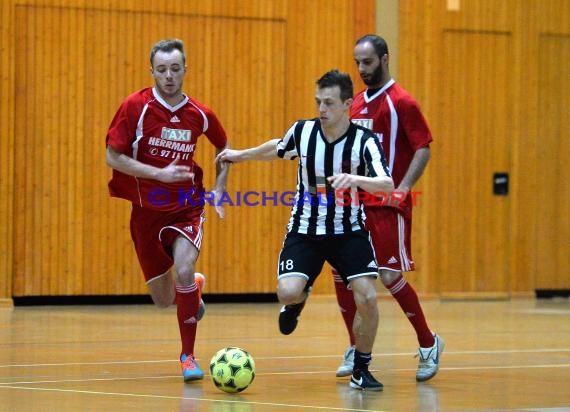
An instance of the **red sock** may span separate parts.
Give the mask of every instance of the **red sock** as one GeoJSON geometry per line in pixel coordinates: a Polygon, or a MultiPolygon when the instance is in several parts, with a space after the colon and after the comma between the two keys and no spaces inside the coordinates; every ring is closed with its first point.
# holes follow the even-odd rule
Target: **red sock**
{"type": "Polygon", "coordinates": [[[410,284],[408,284],[404,277],[401,274],[394,282],[386,287],[397,301],[410,322],[415,329],[420,347],[428,348],[435,344],[434,336],[428,326],[419,301],[417,294],[410,284]]]}
{"type": "Polygon", "coordinates": [[[347,329],[351,346],[355,346],[355,339],[353,331],[353,324],[355,315],[357,310],[352,290],[347,288],[337,271],[333,268],[332,270],[334,283],[338,305],[344,320],[345,325],[347,329]]]}
{"type": "Polygon", "coordinates": [[[200,301],[200,292],[196,284],[194,283],[189,286],[176,286],[176,295],[177,313],[182,345],[182,349],[181,353],[190,356],[194,354],[194,348],[197,326],[197,318],[200,301]]]}

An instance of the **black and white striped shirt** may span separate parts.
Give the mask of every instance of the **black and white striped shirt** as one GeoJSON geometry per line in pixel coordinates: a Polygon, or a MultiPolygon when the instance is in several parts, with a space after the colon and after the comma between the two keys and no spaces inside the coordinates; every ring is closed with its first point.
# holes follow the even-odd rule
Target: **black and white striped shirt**
{"type": "Polygon", "coordinates": [[[296,196],[287,228],[289,232],[318,235],[327,235],[340,234],[362,229],[362,208],[357,196],[358,188],[354,187],[342,191],[333,189],[327,181],[327,177],[342,173],[374,177],[379,176],[390,176],[380,141],[370,130],[351,123],[345,135],[331,143],[327,141],[321,129],[320,119],[296,121],[277,145],[277,156],[286,159],[299,158],[296,196]]]}

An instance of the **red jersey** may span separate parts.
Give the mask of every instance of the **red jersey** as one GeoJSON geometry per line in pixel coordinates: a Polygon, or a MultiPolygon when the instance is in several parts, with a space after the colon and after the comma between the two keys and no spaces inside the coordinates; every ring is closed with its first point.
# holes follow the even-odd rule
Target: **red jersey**
{"type": "Polygon", "coordinates": [[[193,155],[198,139],[203,133],[216,148],[221,149],[226,145],[227,137],[222,125],[211,110],[198,102],[185,96],[183,101],[175,106],[171,106],[152,88],[145,88],[128,96],[122,103],[110,124],[106,139],[106,144],[116,150],[143,163],[162,168],[179,158],[178,165],[188,165],[195,178],[184,182],[166,183],[149,179],[138,178],[113,170],[113,176],[109,183],[109,189],[111,196],[123,198],[143,207],[166,211],[175,210],[188,205],[199,205],[200,195],[203,190],[203,170],[194,162],[193,155]]]}
{"type": "Polygon", "coordinates": [[[417,102],[410,94],[391,79],[389,82],[371,96],[367,96],[367,90],[358,93],[353,102],[350,112],[350,116],[353,122],[372,130],[378,137],[382,144],[387,161],[388,167],[397,188],[408,169],[415,152],[420,148],[428,147],[432,139],[430,130],[417,102]]]}

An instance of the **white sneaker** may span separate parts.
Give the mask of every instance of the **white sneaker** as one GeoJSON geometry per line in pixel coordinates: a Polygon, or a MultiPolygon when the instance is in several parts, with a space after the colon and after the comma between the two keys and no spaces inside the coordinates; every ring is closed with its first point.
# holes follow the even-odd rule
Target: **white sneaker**
{"type": "Polygon", "coordinates": [[[425,381],[430,379],[437,374],[439,367],[440,356],[444,349],[445,343],[438,335],[434,333],[435,343],[431,348],[419,348],[418,350],[419,362],[416,375],[416,380],[419,382],[425,381]]]}
{"type": "Polygon", "coordinates": [[[336,372],[336,376],[339,377],[351,376],[353,372],[354,364],[354,358],[355,346],[349,346],[344,353],[343,360],[338,368],[336,372]]]}

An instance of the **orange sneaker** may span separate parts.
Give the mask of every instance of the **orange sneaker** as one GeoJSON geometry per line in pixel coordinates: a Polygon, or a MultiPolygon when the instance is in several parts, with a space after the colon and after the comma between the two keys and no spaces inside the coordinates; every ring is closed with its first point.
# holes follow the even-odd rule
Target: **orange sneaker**
{"type": "Polygon", "coordinates": [[[197,272],[195,272],[194,276],[196,285],[197,285],[200,290],[201,292],[205,286],[206,281],[205,276],[204,274],[197,272]]]}
{"type": "Polygon", "coordinates": [[[189,356],[182,354],[180,359],[181,365],[182,374],[185,382],[187,381],[203,379],[204,375],[203,371],[201,370],[193,356],[189,356]]]}
{"type": "MultiPolygon", "coordinates": [[[[205,277],[202,273],[196,272],[195,275],[195,282],[199,289],[201,294],[206,282],[205,277]]],[[[200,303],[198,315],[198,321],[200,321],[204,315],[206,309],[204,301],[200,298],[200,303]]]]}

